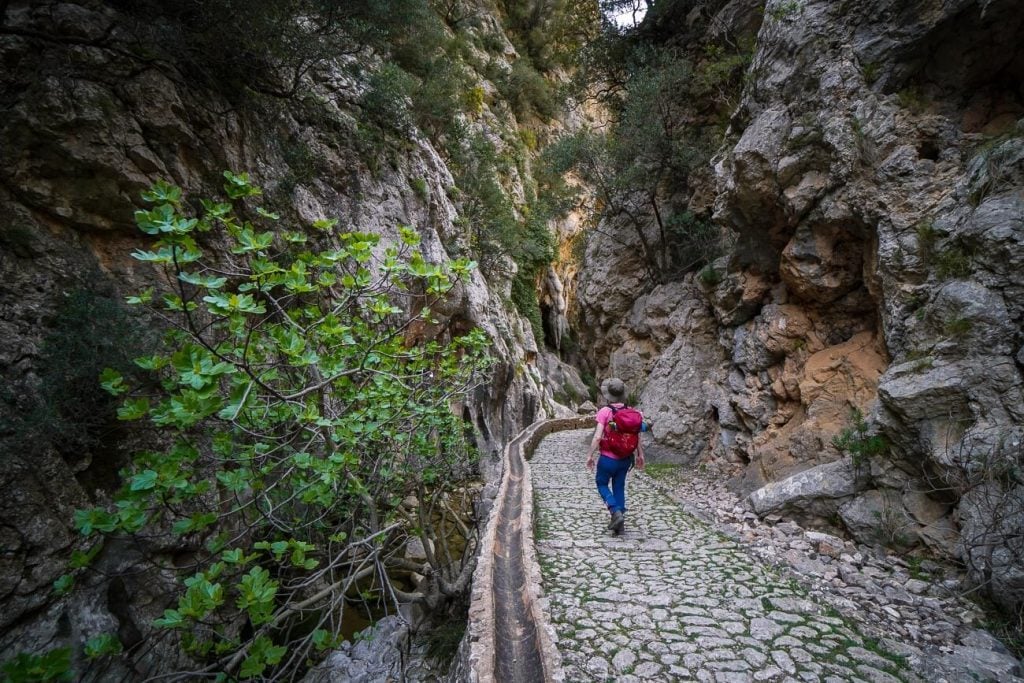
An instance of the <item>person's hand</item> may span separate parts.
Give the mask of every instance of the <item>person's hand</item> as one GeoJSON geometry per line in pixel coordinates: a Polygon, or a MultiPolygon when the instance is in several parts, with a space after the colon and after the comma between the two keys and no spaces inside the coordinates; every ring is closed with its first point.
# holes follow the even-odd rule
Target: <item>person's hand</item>
{"type": "Polygon", "coordinates": [[[594,454],[590,454],[587,459],[586,464],[586,468],[592,472],[595,468],[596,464],[596,460],[594,454]]]}
{"type": "Polygon", "coordinates": [[[637,455],[635,463],[638,470],[643,470],[645,466],[645,456],[641,453],[637,455]]]}

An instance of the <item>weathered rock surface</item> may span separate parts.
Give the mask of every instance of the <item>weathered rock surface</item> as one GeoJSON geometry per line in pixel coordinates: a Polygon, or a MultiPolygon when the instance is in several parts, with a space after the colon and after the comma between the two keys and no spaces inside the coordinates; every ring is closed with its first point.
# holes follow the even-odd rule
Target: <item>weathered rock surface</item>
{"type": "Polygon", "coordinates": [[[354,644],[347,641],[334,651],[320,664],[309,672],[302,680],[306,683],[372,683],[377,681],[400,678],[403,670],[402,653],[409,636],[408,626],[400,617],[388,616],[378,621],[367,636],[354,644]]]}
{"type": "Polygon", "coordinates": [[[824,498],[833,499],[851,497],[859,490],[857,470],[850,460],[847,459],[817,466],[791,476],[784,480],[770,483],[752,493],[749,498],[755,512],[762,515],[786,508],[819,501],[824,498]]]}
{"type": "MultiPolygon", "coordinates": [[[[1015,520],[1017,512],[959,497],[968,490],[989,501],[994,491],[967,462],[991,452],[1023,423],[1024,309],[1024,105],[1019,88],[1024,68],[1016,47],[1024,40],[1024,18],[1013,0],[958,0],[942,4],[880,0],[858,4],[812,0],[767,2],[746,86],[715,164],[714,219],[737,237],[732,256],[715,261],[716,283],[702,285],[712,315],[668,341],[646,331],[646,297],[628,314],[624,296],[639,286],[637,256],[600,237],[591,241],[579,291],[580,323],[592,326],[591,357],[602,372],[630,375],[644,409],[660,413],[655,436],[689,453],[711,455],[747,465],[732,481],[763,513],[780,509],[808,518],[831,508],[858,539],[926,546],[943,557],[968,559],[973,580],[994,587],[1009,608],[1023,604],[1011,558],[1021,559],[999,520],[982,521],[989,513],[1015,520]],[[839,500],[828,485],[784,503],[780,485],[841,457],[833,439],[855,425],[850,409],[860,410],[871,427],[856,439],[879,438],[883,445],[867,458],[868,479],[859,490],[851,485],[839,500]],[[990,562],[973,561],[987,538],[1003,549],[990,562]]],[[[1007,506],[1024,494],[1018,481],[1001,494],[1007,506]]],[[[664,288],[675,296],[699,296],[694,290],[664,288]]],[[[700,303],[678,302],[675,309],[701,310],[700,303]]]]}
{"type": "MultiPolygon", "coordinates": [[[[343,229],[371,231],[396,239],[398,225],[411,225],[421,233],[425,255],[437,263],[465,250],[467,237],[456,223],[460,208],[447,196],[454,179],[427,137],[413,130],[397,152],[367,149],[359,139],[357,103],[365,85],[341,60],[316,65],[303,81],[304,98],[258,100],[243,106],[184,77],[173,64],[139,54],[131,23],[104,2],[4,2],[0,50],[3,117],[0,123],[0,311],[0,381],[7,389],[0,397],[0,449],[5,455],[0,506],[5,551],[0,559],[0,592],[5,608],[0,623],[0,652],[57,645],[71,632],[78,643],[97,633],[82,611],[62,600],[51,609],[53,581],[66,571],[65,561],[76,539],[70,527],[73,509],[100,502],[118,486],[117,471],[136,444],[105,435],[103,447],[66,454],[57,443],[41,440],[32,449],[15,446],[33,435],[21,421],[45,387],[40,351],[54,334],[60,306],[82,291],[113,305],[150,282],[155,274],[128,255],[151,241],[133,226],[140,191],[160,178],[181,186],[191,199],[219,196],[222,170],[249,171],[281,218],[301,226],[321,218],[340,218],[343,229]],[[422,183],[425,191],[416,192],[412,180],[422,183]]],[[[438,315],[453,329],[481,326],[489,336],[497,363],[491,379],[462,410],[487,456],[496,454],[506,439],[537,418],[570,411],[555,399],[587,393],[574,370],[547,356],[541,363],[530,326],[508,303],[508,281],[488,282],[477,272],[438,315]],[[559,393],[544,387],[546,369],[558,375],[559,393]]],[[[146,631],[159,601],[137,614],[117,610],[124,597],[107,596],[105,583],[88,587],[93,612],[123,631],[146,631]]],[[[147,576],[131,578],[123,589],[134,601],[147,594],[147,576]]],[[[487,107],[471,125],[484,130],[499,123],[487,107]]]]}

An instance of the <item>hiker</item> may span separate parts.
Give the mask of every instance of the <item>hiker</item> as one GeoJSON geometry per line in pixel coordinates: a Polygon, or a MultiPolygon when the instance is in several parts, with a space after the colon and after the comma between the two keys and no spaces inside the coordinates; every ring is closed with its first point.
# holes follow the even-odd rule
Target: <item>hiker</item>
{"type": "Polygon", "coordinates": [[[634,451],[636,455],[635,465],[642,470],[645,464],[643,449],[639,436],[643,423],[643,417],[640,411],[625,405],[626,389],[624,384],[619,378],[609,378],[602,383],[601,390],[608,404],[600,409],[596,416],[597,423],[588,452],[586,467],[592,471],[596,470],[595,480],[598,491],[608,508],[611,518],[607,527],[617,535],[621,534],[624,526],[626,506],[625,495],[625,485],[627,473],[634,463],[634,451]],[[595,454],[600,450],[600,458],[595,462],[595,454]]]}

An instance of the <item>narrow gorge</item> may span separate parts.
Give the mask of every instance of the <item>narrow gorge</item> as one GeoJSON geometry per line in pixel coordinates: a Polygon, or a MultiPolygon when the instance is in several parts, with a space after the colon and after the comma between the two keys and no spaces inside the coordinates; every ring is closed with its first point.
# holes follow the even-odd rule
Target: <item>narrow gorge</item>
{"type": "MultiPolygon", "coordinates": [[[[930,633],[925,619],[898,633],[880,616],[880,636],[944,649],[935,676],[1017,680],[1024,643],[1024,15],[1017,0],[385,0],[373,1],[12,0],[0,3],[0,332],[0,472],[0,666],[9,680],[513,680],[472,670],[471,582],[486,544],[525,542],[484,534],[508,470],[505,449],[532,424],[579,426],[601,406],[600,380],[619,376],[650,423],[645,500],[674,495],[739,544],[775,539],[774,563],[792,565],[811,582],[873,586],[852,574],[894,557],[924,595],[964,605],[966,627],[930,633]]],[[[541,568],[592,561],[576,521],[570,432],[539,458],[534,509],[514,513],[533,522],[541,568]]],[[[662,661],[586,666],[592,651],[571,621],[574,604],[550,594],[567,680],[691,680],[662,661]]],[[[651,519],[642,551],[687,525],[670,510],[651,519]]],[[[636,555],[660,572],[682,571],[686,558],[636,555]]],[[[708,673],[697,659],[696,680],[754,680],[752,673],[708,673]]],[[[799,593],[771,578],[772,590],[799,605],[799,593]]],[[[795,680],[785,667],[756,680],[795,680]]],[[[544,591],[561,585],[546,568],[544,591]]]]}

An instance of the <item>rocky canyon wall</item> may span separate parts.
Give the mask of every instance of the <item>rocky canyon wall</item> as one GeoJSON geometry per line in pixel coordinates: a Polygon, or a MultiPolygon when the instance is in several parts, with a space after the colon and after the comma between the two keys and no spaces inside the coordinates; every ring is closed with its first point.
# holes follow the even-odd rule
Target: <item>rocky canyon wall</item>
{"type": "MultiPolygon", "coordinates": [[[[930,2],[796,0],[766,2],[742,96],[713,165],[713,216],[730,243],[727,255],[681,281],[657,286],[645,281],[636,254],[595,233],[589,242],[573,308],[579,329],[587,328],[595,368],[626,379],[653,420],[656,439],[690,459],[723,457],[744,466],[736,482],[760,514],[783,511],[815,524],[847,532],[862,542],[921,548],[965,563],[975,579],[1008,607],[1024,604],[1020,527],[1022,409],[1024,245],[1024,18],[1013,0],[930,2]]],[[[748,3],[712,3],[724,23],[752,7],[748,3]]]]}
{"type": "MultiPolygon", "coordinates": [[[[380,59],[369,50],[320,62],[303,76],[300,94],[286,98],[224,92],[195,82],[165,54],[147,51],[123,14],[101,2],[13,2],[0,5],[0,101],[4,111],[0,127],[0,375],[3,385],[0,449],[3,453],[0,552],[0,651],[42,651],[99,632],[115,633],[130,647],[164,607],[160,587],[133,573],[111,585],[100,578],[70,599],[57,599],[51,591],[77,541],[71,522],[73,510],[103,502],[120,484],[117,471],[145,438],[118,426],[109,404],[72,440],[59,431],[52,398],[65,397],[56,412],[96,397],[97,359],[128,352],[141,323],[118,308],[124,296],[149,284],[155,273],[128,255],[150,241],[133,226],[140,192],[160,178],[182,187],[190,199],[219,196],[222,170],[247,171],[264,190],[265,204],[295,226],[335,217],[341,230],[366,231],[397,239],[399,225],[413,226],[421,235],[425,254],[436,263],[470,251],[451,172],[427,135],[419,129],[369,152],[361,135],[366,81],[352,65],[371,69],[380,59]]],[[[566,413],[543,378],[545,370],[572,379],[576,376],[537,345],[529,324],[510,303],[508,277],[486,280],[478,271],[439,317],[453,328],[481,327],[488,334],[497,363],[491,378],[462,410],[485,455],[496,455],[508,438],[536,419],[566,413]]],[[[480,75],[478,108],[464,123],[502,148],[517,123],[507,103],[494,98],[495,85],[480,75]]],[[[146,548],[108,548],[99,568],[112,573],[131,565],[146,548]]],[[[495,48],[507,67],[516,56],[493,14],[477,17],[501,44],[495,48]]],[[[506,191],[521,194],[525,178],[512,169],[506,191]]]]}

